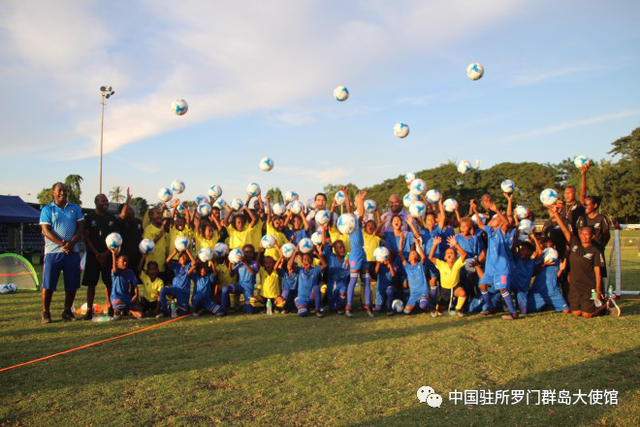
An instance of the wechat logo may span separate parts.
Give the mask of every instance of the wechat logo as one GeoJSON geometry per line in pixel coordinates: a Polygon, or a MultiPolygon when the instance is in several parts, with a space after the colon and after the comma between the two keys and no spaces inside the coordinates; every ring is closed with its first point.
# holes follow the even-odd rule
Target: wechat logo
{"type": "Polygon", "coordinates": [[[442,397],[435,393],[434,389],[428,386],[421,386],[417,391],[417,397],[420,403],[427,403],[430,407],[435,408],[440,408],[442,401],[442,397]]]}

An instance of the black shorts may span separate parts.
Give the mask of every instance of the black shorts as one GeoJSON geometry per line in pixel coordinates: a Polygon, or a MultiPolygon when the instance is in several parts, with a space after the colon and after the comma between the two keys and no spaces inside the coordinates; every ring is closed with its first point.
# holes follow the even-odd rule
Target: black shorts
{"type": "Polygon", "coordinates": [[[461,287],[461,285],[456,285],[453,289],[449,289],[440,287],[440,294],[438,302],[439,305],[448,305],[452,297],[457,289],[461,287]]]}
{"type": "Polygon", "coordinates": [[[570,309],[572,312],[576,311],[580,311],[586,313],[593,313],[596,309],[594,302],[591,298],[591,291],[582,291],[570,288],[568,301],[569,303],[570,309]]]}
{"type": "Polygon", "coordinates": [[[111,287],[112,283],[111,270],[111,264],[105,267],[100,265],[95,258],[95,257],[87,255],[83,279],[82,282],[82,286],[93,287],[97,286],[101,274],[102,276],[102,281],[107,287],[111,287]]]}

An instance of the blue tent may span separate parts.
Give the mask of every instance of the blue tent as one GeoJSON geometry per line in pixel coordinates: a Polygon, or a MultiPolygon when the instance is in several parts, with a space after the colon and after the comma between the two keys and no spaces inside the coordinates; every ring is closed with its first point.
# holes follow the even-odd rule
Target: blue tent
{"type": "Polygon", "coordinates": [[[18,196],[0,196],[0,223],[39,223],[40,212],[27,204],[18,196]]]}

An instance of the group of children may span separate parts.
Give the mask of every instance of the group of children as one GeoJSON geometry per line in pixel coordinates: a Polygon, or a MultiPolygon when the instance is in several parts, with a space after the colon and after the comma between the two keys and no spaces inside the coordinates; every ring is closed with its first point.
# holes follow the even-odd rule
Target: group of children
{"type": "MultiPolygon", "coordinates": [[[[554,240],[530,235],[518,236],[518,217],[513,215],[512,194],[505,194],[508,208],[503,213],[486,194],[479,202],[487,214],[484,222],[475,200],[471,200],[469,216],[461,217],[457,209],[448,215],[441,200],[436,204],[424,203],[429,207],[423,217],[414,218],[405,211],[385,213],[383,221],[378,211],[366,213],[364,204],[366,192],[357,193],[354,207],[345,189],[346,200],[342,207],[335,202],[327,210],[327,196],[321,193],[315,196],[314,206],[295,215],[290,208],[282,215],[274,214],[269,197],[251,196],[240,210],[234,211],[226,205],[205,217],[190,209],[178,209],[181,201],[175,200],[169,210],[164,204],[149,211],[143,237],[155,241],[154,251],[142,257],[135,273],[129,269],[127,257],[113,253],[111,302],[116,318],[129,311],[138,318],[146,312],[161,317],[170,316],[169,297],[179,314],[209,312],[219,316],[242,310],[251,315],[260,311],[294,312],[303,317],[313,313],[320,318],[330,312],[354,317],[355,290],[360,281],[362,310],[370,317],[385,310],[388,316],[401,311],[406,315],[422,311],[437,317],[446,313],[463,317],[467,313],[492,314],[505,309],[505,321],[545,308],[568,313],[569,308],[558,282],[567,266],[566,259],[542,261],[543,247],[555,247],[554,240]],[[216,249],[217,243],[225,243],[227,250],[240,249],[243,255],[234,264],[217,249],[211,261],[201,261],[197,255],[202,248],[216,249]],[[341,234],[337,226],[337,208],[356,215],[355,229],[349,234],[341,234]],[[191,248],[180,252],[172,248],[178,237],[186,237],[191,243],[191,248]],[[301,247],[300,242],[315,232],[321,233],[312,248],[301,247]],[[379,245],[388,248],[388,259],[376,259],[374,252],[379,245]],[[264,250],[260,241],[264,235],[271,235],[276,243],[264,250]],[[318,211],[328,211],[328,222],[322,225],[316,221],[318,211]],[[295,252],[286,256],[283,250],[285,243],[295,244],[295,252]]],[[[562,224],[556,209],[552,206],[549,213],[562,224]]]]}

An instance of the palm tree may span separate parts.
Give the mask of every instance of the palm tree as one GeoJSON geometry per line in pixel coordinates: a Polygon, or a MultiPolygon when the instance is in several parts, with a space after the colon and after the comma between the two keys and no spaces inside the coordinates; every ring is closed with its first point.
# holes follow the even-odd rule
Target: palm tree
{"type": "Polygon", "coordinates": [[[125,197],[122,193],[122,187],[118,186],[115,186],[109,193],[109,198],[110,198],[112,202],[121,203],[125,201],[125,197]]]}
{"type": "Polygon", "coordinates": [[[66,177],[64,183],[66,185],[68,192],[68,198],[71,203],[75,203],[81,205],[81,196],[82,192],[80,186],[83,179],[80,175],[75,174],[71,174],[66,177]]]}

